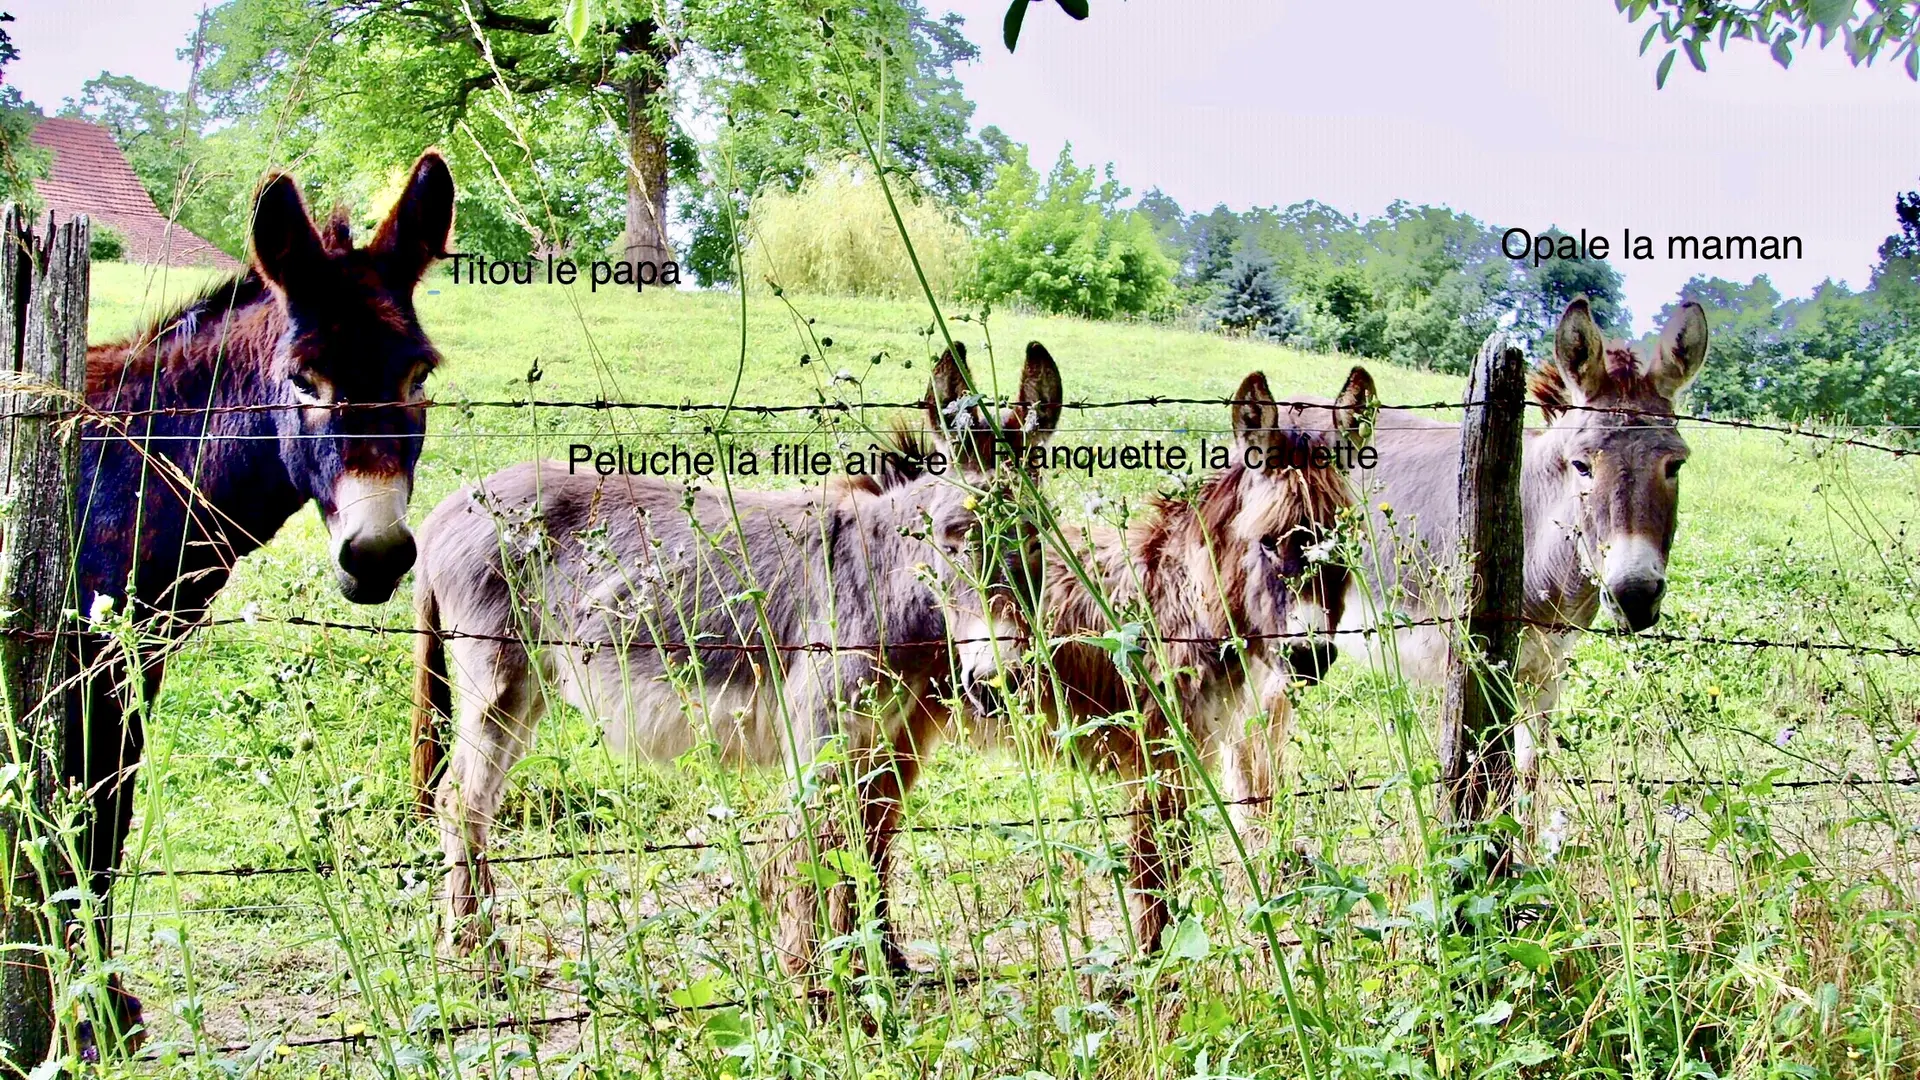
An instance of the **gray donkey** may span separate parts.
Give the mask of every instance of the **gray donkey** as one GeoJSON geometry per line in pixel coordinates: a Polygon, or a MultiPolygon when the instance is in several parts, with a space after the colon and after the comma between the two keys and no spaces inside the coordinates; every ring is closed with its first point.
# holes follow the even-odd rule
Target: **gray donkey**
{"type": "MultiPolygon", "coordinates": [[[[423,792],[442,762],[441,718],[454,713],[455,741],[434,801],[446,860],[454,946],[463,955],[492,940],[487,839],[511,767],[526,751],[552,693],[601,722],[612,748],[662,763],[709,744],[729,763],[781,769],[825,792],[842,778],[853,786],[867,858],[882,882],[871,908],[883,918],[887,854],[904,790],[947,717],[940,693],[971,666],[990,665],[1007,598],[980,584],[1002,573],[981,556],[980,498],[1008,474],[994,464],[1048,439],[1060,417],[1061,383],[1053,359],[1035,342],[1029,345],[1017,402],[995,419],[972,390],[959,346],[937,362],[925,404],[936,448],[959,467],[957,477],[910,466],[803,490],[722,492],[649,478],[574,475],[559,462],[527,463],[504,470],[443,500],[421,526],[415,600],[419,633],[414,775],[423,792]]],[[[828,809],[801,803],[786,843],[768,863],[764,884],[777,907],[782,961],[796,975],[809,969],[820,914],[836,935],[851,932],[857,909],[850,883],[817,887],[821,854],[845,842],[828,809]]]]}
{"type": "MultiPolygon", "coordinates": [[[[1536,623],[1525,634],[1518,673],[1522,720],[1515,733],[1515,771],[1529,788],[1537,782],[1537,755],[1547,715],[1556,703],[1566,657],[1579,630],[1591,626],[1603,608],[1624,629],[1640,631],[1657,623],[1666,586],[1668,556],[1676,533],[1680,473],[1690,450],[1676,428],[1674,400],[1701,371],[1708,348],[1707,318],[1698,303],[1684,302],[1663,327],[1653,357],[1642,357],[1624,343],[1607,344],[1583,296],[1568,304],[1553,336],[1553,357],[1530,376],[1530,395],[1545,417],[1545,427],[1525,435],[1521,482],[1524,524],[1524,618],[1536,623]]],[[[1336,643],[1396,662],[1407,678],[1434,682],[1444,676],[1451,626],[1402,626],[1394,632],[1393,656],[1381,656],[1384,643],[1368,629],[1389,624],[1385,613],[1400,612],[1416,622],[1461,613],[1457,497],[1461,437],[1458,424],[1391,409],[1382,411],[1373,441],[1380,459],[1362,489],[1373,516],[1361,573],[1354,576],[1336,643]]]]}

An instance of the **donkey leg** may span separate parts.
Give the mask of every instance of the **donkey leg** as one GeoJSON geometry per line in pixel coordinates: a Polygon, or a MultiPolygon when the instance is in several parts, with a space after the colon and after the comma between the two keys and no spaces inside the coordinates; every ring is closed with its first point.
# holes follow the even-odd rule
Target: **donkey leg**
{"type": "Polygon", "coordinates": [[[1158,760],[1142,779],[1132,807],[1128,894],[1135,940],[1142,953],[1154,952],[1171,920],[1174,892],[1185,855],[1184,817],[1188,796],[1180,763],[1168,754],[1156,754],[1158,760]]]}
{"type": "MultiPolygon", "coordinates": [[[[127,694],[138,692],[149,702],[157,692],[162,668],[157,660],[140,677],[137,691],[128,685],[132,680],[124,662],[93,640],[80,643],[79,658],[83,676],[69,695],[63,776],[88,792],[90,822],[81,844],[86,884],[95,902],[91,921],[73,924],[76,931],[93,935],[90,943],[74,943],[83,954],[91,952],[104,960],[111,952],[111,889],[130,830],[134,808],[135,776],[145,745],[139,702],[127,700],[127,694]]],[[[144,1038],[141,1001],[126,991],[117,972],[108,978],[105,1022],[112,1028],[107,1037],[135,1049],[144,1038]]],[[[98,1035],[89,1028],[82,1036],[98,1035]]]]}
{"type": "Polygon", "coordinates": [[[865,774],[859,796],[868,858],[876,876],[875,915],[881,925],[881,954],[890,971],[905,972],[911,969],[904,952],[900,947],[891,919],[889,882],[891,871],[892,845],[898,831],[906,797],[917,780],[923,759],[930,751],[945,721],[944,709],[923,694],[916,695],[899,730],[895,734],[889,755],[865,774]]]}
{"type": "Polygon", "coordinates": [[[1541,770],[1542,756],[1552,751],[1553,739],[1550,716],[1557,703],[1560,686],[1558,678],[1551,678],[1543,682],[1527,682],[1520,687],[1513,743],[1513,761],[1515,776],[1516,813],[1529,845],[1538,840],[1545,824],[1553,815],[1542,799],[1541,770]]]}
{"type": "MultiPolygon", "coordinates": [[[[783,714],[776,720],[787,729],[782,736],[795,793],[795,805],[787,824],[783,840],[772,849],[762,868],[761,890],[776,921],[775,948],[788,975],[800,978],[811,969],[823,902],[829,926],[850,920],[830,911],[840,889],[819,890],[816,879],[827,871],[820,861],[826,852],[839,847],[838,833],[821,804],[800,794],[801,776],[812,764],[821,743],[832,728],[833,703],[825,692],[821,668],[825,661],[803,656],[788,670],[780,704],[783,714]]],[[[819,790],[828,790],[838,782],[838,769],[818,769],[812,779],[819,790]]],[[[837,897],[844,908],[846,897],[837,897]]]]}
{"type": "MultiPolygon", "coordinates": [[[[820,924],[838,937],[852,932],[857,917],[853,882],[842,877],[824,889],[817,883],[834,872],[822,862],[831,851],[845,850],[849,830],[831,799],[797,798],[785,839],[763,868],[763,888],[778,917],[777,947],[788,973],[799,977],[812,967],[820,924]]],[[[872,719],[857,709],[856,695],[872,682],[872,661],[855,654],[801,658],[789,669],[783,695],[785,738],[796,785],[825,743],[836,734],[847,734],[849,761],[857,762],[870,756],[872,719]]],[[[839,764],[814,768],[813,788],[821,793],[833,792],[847,773],[839,764]]]]}
{"type": "Polygon", "coordinates": [[[436,797],[436,814],[448,876],[449,932],[456,954],[466,956],[485,944],[497,959],[504,960],[504,947],[494,938],[491,914],[494,886],[485,855],[489,830],[504,794],[507,773],[525,752],[547,703],[523,649],[470,639],[453,643],[452,658],[462,686],[453,750],[436,797]]]}
{"type": "Polygon", "coordinates": [[[1249,852],[1266,847],[1266,823],[1275,810],[1274,792],[1295,715],[1286,688],[1291,675],[1284,666],[1268,669],[1258,689],[1259,715],[1247,722],[1228,717],[1218,725],[1215,742],[1211,749],[1223,798],[1227,803],[1228,818],[1249,852]]]}

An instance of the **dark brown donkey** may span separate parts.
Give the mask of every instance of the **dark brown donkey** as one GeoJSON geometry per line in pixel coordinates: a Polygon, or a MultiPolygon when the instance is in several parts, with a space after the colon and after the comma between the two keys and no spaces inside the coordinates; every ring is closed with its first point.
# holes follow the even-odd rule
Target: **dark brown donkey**
{"type": "MultiPolygon", "coordinates": [[[[726,764],[778,769],[822,792],[843,776],[856,800],[867,854],[880,879],[871,909],[883,921],[887,853],[903,794],[946,716],[940,688],[974,664],[991,663],[1000,597],[980,584],[1004,574],[985,553],[979,509],[1006,474],[995,466],[997,449],[1035,448],[1050,435],[1060,413],[1061,385],[1053,360],[1037,343],[1029,345],[1018,404],[995,422],[968,387],[962,350],[938,361],[926,405],[934,436],[959,475],[897,471],[885,483],[837,481],[808,490],[721,492],[648,477],[577,475],[558,461],[508,467],[441,502],[421,525],[421,558],[414,594],[419,628],[415,777],[423,792],[442,760],[441,718],[454,715],[455,738],[436,792],[456,950],[501,952],[490,918],[493,884],[486,849],[510,770],[528,749],[550,698],[558,696],[602,723],[609,745],[637,759],[670,762],[706,745],[726,764]]],[[[767,887],[779,906],[781,960],[793,974],[810,970],[820,915],[836,935],[848,934],[858,913],[850,882],[819,889],[799,864],[845,842],[834,808],[801,803],[790,842],[768,864],[767,887]]]]}
{"type": "MultiPolygon", "coordinates": [[[[128,832],[145,707],[155,698],[170,649],[201,621],[239,558],[263,545],[304,504],[316,502],[329,529],[339,589],[353,603],[383,603],[413,563],[415,546],[404,517],[426,423],[422,384],[439,359],[416,318],[411,294],[431,263],[443,254],[452,223],[455,187],[442,157],[429,151],[414,165],[401,198],[366,247],[354,247],[344,211],[317,230],[293,179],[270,175],[256,195],[250,269],[127,339],[88,350],[87,402],[98,417],[88,429],[81,462],[79,594],[82,610],[125,605],[149,642],[147,654],[132,662],[106,635],[87,635],[76,645],[87,679],[70,694],[66,774],[91,792],[94,822],[84,855],[101,949],[107,945],[109,888],[128,832]]],[[[107,1018],[123,1038],[139,1024],[139,1003],[114,983],[107,1018]]]]}
{"type": "MultiPolygon", "coordinates": [[[[1323,641],[1340,622],[1349,573],[1336,551],[1337,530],[1356,497],[1346,469],[1368,440],[1375,390],[1370,374],[1356,366],[1331,406],[1280,406],[1260,372],[1244,379],[1231,406],[1237,448],[1231,465],[1205,480],[1194,498],[1162,498],[1126,531],[1069,529],[1046,551],[1044,589],[1038,618],[1051,654],[1031,680],[1041,709],[1078,733],[1066,749],[1080,764],[1113,769],[1135,784],[1128,893],[1136,944],[1151,951],[1167,925],[1181,855],[1163,845],[1163,831],[1176,831],[1193,790],[1191,768],[1205,765],[1221,774],[1224,799],[1237,800],[1264,791],[1262,740],[1248,737],[1244,712],[1250,673],[1286,666],[1299,648],[1323,641]]],[[[1005,745],[1013,739],[996,712],[973,721],[980,743],[1005,745]]],[[[992,665],[972,665],[967,677],[993,676],[992,665]]],[[[1288,708],[1281,694],[1268,707],[1288,708]]]]}

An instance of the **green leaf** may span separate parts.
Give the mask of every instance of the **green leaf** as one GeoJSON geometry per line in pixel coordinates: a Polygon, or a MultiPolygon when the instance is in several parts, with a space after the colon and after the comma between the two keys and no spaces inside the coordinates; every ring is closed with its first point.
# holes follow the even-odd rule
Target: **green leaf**
{"type": "Polygon", "coordinates": [[[1793,58],[1792,52],[1785,38],[1784,36],[1774,42],[1771,50],[1773,58],[1783,69],[1789,68],[1793,58]]]}
{"type": "Polygon", "coordinates": [[[1663,88],[1678,51],[1670,49],[1659,65],[1656,74],[1656,88],[1663,88]]]}
{"type": "Polygon", "coordinates": [[[1211,942],[1199,919],[1193,916],[1187,916],[1181,920],[1174,930],[1168,952],[1173,958],[1197,962],[1205,960],[1211,950],[1211,942]]]}
{"type": "Polygon", "coordinates": [[[1056,0],[1061,9],[1075,20],[1085,20],[1089,15],[1089,6],[1087,0],[1056,0]]]}
{"type": "Polygon", "coordinates": [[[1502,944],[1502,949],[1511,959],[1525,967],[1537,971],[1543,971],[1551,964],[1551,955],[1547,949],[1535,942],[1523,940],[1513,940],[1502,944]]]}
{"type": "Polygon", "coordinates": [[[1920,81],[1920,48],[1910,44],[1906,53],[1905,68],[1911,80],[1920,81]]]}
{"type": "Polygon", "coordinates": [[[797,871],[801,876],[811,881],[816,887],[824,890],[832,888],[842,880],[840,875],[834,868],[811,861],[806,861],[799,864],[797,871]]]}
{"type": "Polygon", "coordinates": [[[1511,1003],[1503,1000],[1495,1003],[1483,1012],[1473,1018],[1471,1022],[1476,1026],[1487,1027],[1495,1026],[1505,1022],[1512,1014],[1514,1010],[1511,1003]]]}
{"type": "Polygon", "coordinates": [[[563,15],[563,19],[566,31],[576,49],[582,47],[590,27],[590,8],[591,0],[568,0],[563,15]]]}
{"type": "Polygon", "coordinates": [[[1682,42],[1690,62],[1697,71],[1705,72],[1706,68],[1700,39],[1696,37],[1691,37],[1682,42]]]}
{"type": "Polygon", "coordinates": [[[1809,22],[1829,32],[1851,20],[1856,0],[1810,0],[1807,7],[1809,22]]]}
{"type": "Polygon", "coordinates": [[[1488,1075],[1512,1067],[1527,1068],[1542,1064],[1559,1056],[1559,1050],[1539,1040],[1530,1040],[1512,1048],[1500,1057],[1483,1075],[1488,1075]]]}
{"type": "Polygon", "coordinates": [[[1004,42],[1010,53],[1015,50],[1029,0],[1014,0],[1007,11],[1003,25],[1004,42]]]}

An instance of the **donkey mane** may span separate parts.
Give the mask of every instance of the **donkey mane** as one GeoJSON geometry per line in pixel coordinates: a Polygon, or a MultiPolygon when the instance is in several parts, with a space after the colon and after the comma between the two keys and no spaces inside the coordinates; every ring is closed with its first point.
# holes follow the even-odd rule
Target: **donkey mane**
{"type": "MultiPolygon", "coordinates": [[[[271,288],[256,270],[250,269],[215,281],[174,311],[154,317],[131,334],[107,344],[90,348],[86,387],[89,395],[118,392],[122,388],[138,391],[129,381],[140,381],[155,371],[180,360],[209,359],[188,346],[201,334],[271,298],[271,288]]],[[[236,340],[227,348],[216,351],[231,359],[241,355],[240,341],[236,340]]]]}
{"type": "Polygon", "coordinates": [[[927,471],[922,463],[933,450],[932,436],[923,429],[908,426],[905,422],[896,420],[891,429],[882,439],[884,449],[890,450],[893,456],[885,457],[878,475],[865,474],[838,478],[842,491],[877,495],[903,487],[925,476],[927,471]]]}
{"type": "MultiPolygon", "coordinates": [[[[1653,385],[1648,368],[1632,345],[1622,342],[1610,342],[1606,349],[1606,398],[1634,403],[1636,407],[1659,412],[1665,399],[1653,385]]],[[[1577,391],[1573,382],[1574,376],[1557,363],[1551,361],[1530,370],[1528,380],[1529,394],[1551,420],[1576,404],[1577,391]]]]}
{"type": "MultiPolygon", "coordinates": [[[[1157,565],[1183,524],[1194,521],[1201,527],[1203,540],[1218,551],[1221,537],[1231,521],[1248,511],[1244,481],[1248,468],[1241,460],[1207,478],[1193,497],[1158,495],[1151,504],[1152,512],[1132,524],[1128,541],[1147,566],[1157,565]]],[[[1269,528],[1288,523],[1333,522],[1340,510],[1354,502],[1343,473],[1331,468],[1289,468],[1272,473],[1281,490],[1252,511],[1262,526],[1269,528]]],[[[1238,568],[1222,567],[1224,573],[1238,572],[1238,568]]]]}
{"type": "Polygon", "coordinates": [[[270,291],[264,280],[255,270],[250,267],[235,274],[213,281],[171,313],[155,316],[135,332],[112,343],[112,347],[143,347],[156,342],[168,332],[177,332],[188,337],[193,336],[209,316],[217,317],[237,311],[266,297],[270,291]]]}

